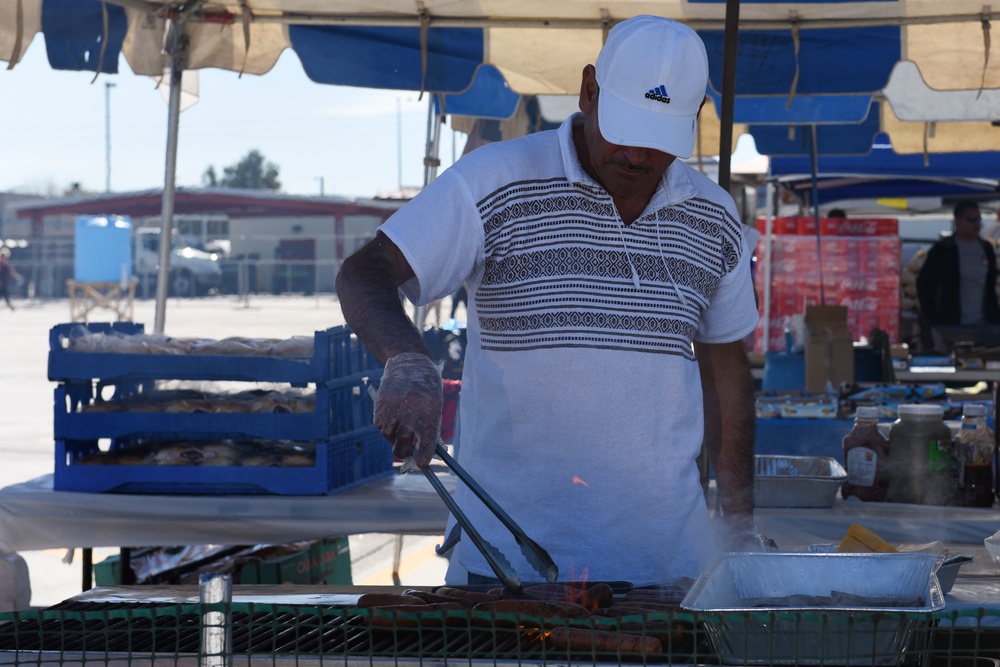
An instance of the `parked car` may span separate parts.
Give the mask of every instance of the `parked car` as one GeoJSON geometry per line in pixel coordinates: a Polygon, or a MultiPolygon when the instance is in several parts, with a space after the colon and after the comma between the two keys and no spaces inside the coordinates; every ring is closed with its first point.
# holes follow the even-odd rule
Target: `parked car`
{"type": "MultiPolygon", "coordinates": [[[[188,245],[176,231],[172,235],[169,268],[169,294],[175,296],[191,296],[204,295],[219,287],[222,279],[222,269],[218,254],[199,250],[188,245]]],[[[153,227],[135,229],[133,235],[133,269],[141,290],[145,288],[150,289],[155,285],[159,272],[161,230],[153,227]]]]}

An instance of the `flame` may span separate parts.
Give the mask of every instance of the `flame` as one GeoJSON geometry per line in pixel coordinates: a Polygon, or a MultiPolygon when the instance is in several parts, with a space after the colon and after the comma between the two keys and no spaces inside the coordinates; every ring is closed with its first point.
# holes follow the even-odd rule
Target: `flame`
{"type": "Polygon", "coordinates": [[[571,480],[573,484],[577,485],[581,485],[587,487],[589,487],[589,483],[588,485],[583,479],[578,476],[574,475],[571,480]]]}

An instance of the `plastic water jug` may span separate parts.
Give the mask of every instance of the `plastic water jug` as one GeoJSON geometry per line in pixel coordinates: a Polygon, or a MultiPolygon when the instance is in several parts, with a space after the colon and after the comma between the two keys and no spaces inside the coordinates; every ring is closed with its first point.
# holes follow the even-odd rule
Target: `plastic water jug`
{"type": "Polygon", "coordinates": [[[125,282],[132,277],[132,226],[130,218],[117,216],[82,216],[77,219],[74,249],[74,279],[78,282],[125,282]]]}

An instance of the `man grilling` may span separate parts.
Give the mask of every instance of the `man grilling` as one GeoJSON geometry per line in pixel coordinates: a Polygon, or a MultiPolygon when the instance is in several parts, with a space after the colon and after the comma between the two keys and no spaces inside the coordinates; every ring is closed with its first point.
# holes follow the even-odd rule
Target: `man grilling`
{"type": "MultiPolygon", "coordinates": [[[[336,285],[346,321],[386,367],[375,406],[375,422],[399,456],[427,467],[437,441],[441,412],[441,375],[397,298],[398,287],[416,304],[425,304],[468,285],[468,334],[460,409],[460,463],[556,562],[562,580],[625,580],[646,584],[696,576],[719,548],[731,548],[753,532],[754,388],[742,340],[757,324],[748,250],[732,199],[714,183],[676,158],[691,156],[709,72],[705,48],[697,34],[685,25],[659,17],[637,16],[614,27],[595,64],[583,68],[579,111],[558,129],[475,149],[452,166],[382,226],[376,238],[344,262],[336,285]],[[719,543],[707,509],[696,460],[704,442],[714,464],[727,532],[719,543]]],[[[455,499],[487,539],[508,557],[523,582],[539,580],[506,530],[462,484],[455,499]]],[[[457,545],[448,584],[481,583],[494,574],[469,539],[457,545]]]]}

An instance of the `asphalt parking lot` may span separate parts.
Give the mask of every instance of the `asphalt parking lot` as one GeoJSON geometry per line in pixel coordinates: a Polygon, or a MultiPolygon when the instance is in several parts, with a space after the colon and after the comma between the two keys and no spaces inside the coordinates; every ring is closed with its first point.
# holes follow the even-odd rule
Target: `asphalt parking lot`
{"type": "MultiPolygon", "coordinates": [[[[46,377],[50,330],[54,325],[71,321],[69,300],[14,300],[14,312],[0,304],[0,423],[0,486],[7,486],[52,473],[54,461],[53,424],[53,391],[56,385],[46,377]]],[[[164,332],[170,336],[220,339],[233,336],[280,338],[304,335],[344,323],[337,300],[331,293],[311,296],[251,296],[247,298],[228,296],[169,300],[166,310],[164,332]]],[[[29,567],[33,608],[50,606],[81,592],[81,550],[54,549],[21,553],[29,567]]],[[[391,585],[392,567],[396,544],[396,536],[381,534],[351,535],[350,540],[353,580],[356,585],[391,585]]],[[[447,562],[433,553],[442,536],[404,536],[399,574],[402,585],[429,585],[443,583],[447,562]]],[[[136,300],[132,319],[152,331],[155,318],[154,300],[136,300]]],[[[91,314],[90,321],[114,321],[117,314],[108,310],[96,310],[91,314]]],[[[94,549],[95,563],[118,551],[113,548],[94,549]]]]}

